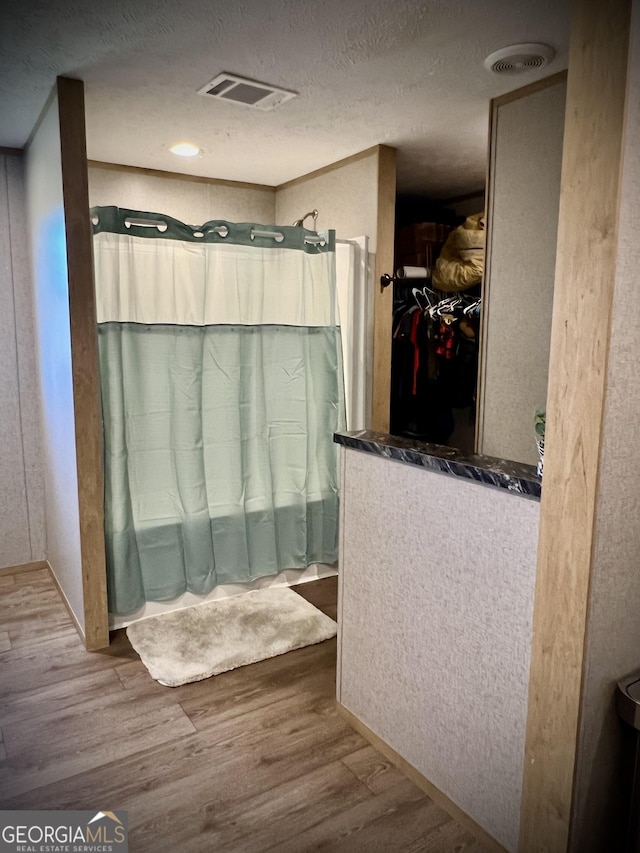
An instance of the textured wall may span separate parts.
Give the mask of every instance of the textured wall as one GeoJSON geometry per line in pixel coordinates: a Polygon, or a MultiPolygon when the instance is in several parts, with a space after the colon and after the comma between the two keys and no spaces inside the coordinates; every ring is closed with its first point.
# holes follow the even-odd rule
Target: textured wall
{"type": "Polygon", "coordinates": [[[0,450],[0,567],[20,564],[43,559],[45,555],[44,526],[44,501],[41,466],[38,399],[35,368],[32,308],[24,202],[23,162],[20,156],[0,156],[0,433],[2,437],[0,450]]]}
{"type": "MultiPolygon", "coordinates": [[[[317,229],[321,230],[334,229],[338,238],[349,239],[363,236],[368,238],[367,278],[368,282],[361,307],[365,316],[353,321],[358,326],[359,321],[365,326],[358,334],[364,334],[365,362],[362,379],[365,386],[364,420],[366,425],[370,424],[373,387],[373,366],[374,280],[376,242],[378,221],[378,181],[379,153],[376,149],[370,154],[347,162],[329,170],[278,189],[276,193],[276,223],[284,225],[291,224],[313,209],[318,209],[317,229]]],[[[313,229],[313,218],[305,220],[305,227],[313,229]]]]}
{"type": "Polygon", "coordinates": [[[271,225],[275,219],[275,193],[271,189],[236,187],[214,182],[199,182],[171,175],[161,176],[128,169],[101,168],[94,166],[89,169],[90,206],[101,206],[112,205],[146,211],[164,213],[186,223],[199,225],[209,220],[220,219],[235,222],[249,221],[271,225]]]}
{"type": "Polygon", "coordinates": [[[84,629],[84,618],[74,416],[72,383],[66,248],[60,156],[60,138],[56,97],[49,106],[26,154],[27,221],[33,274],[38,369],[42,419],[43,465],[45,488],[46,556],[80,625],[84,629]]]}
{"type": "Polygon", "coordinates": [[[0,468],[2,475],[0,498],[0,564],[6,566],[30,561],[31,552],[29,538],[28,507],[24,471],[24,461],[19,390],[19,382],[11,241],[12,211],[9,204],[6,158],[2,158],[0,176],[0,275],[0,410],[2,441],[0,445],[0,468]]]}
{"type": "Polygon", "coordinates": [[[620,826],[621,728],[614,708],[615,681],[640,668],[640,495],[636,474],[640,467],[640,391],[637,381],[640,342],[637,331],[640,325],[640,301],[638,294],[640,199],[640,3],[636,0],[634,6],[626,108],[626,121],[615,282],[595,528],[595,543],[591,579],[571,842],[571,849],[577,853],[594,853],[614,848],[615,828],[620,826]]]}
{"type": "Polygon", "coordinates": [[[484,337],[484,427],[480,439],[480,453],[533,464],[537,461],[533,429],[534,410],[546,406],[551,319],[552,313],[566,87],[564,82],[496,107],[493,145],[489,233],[491,266],[485,288],[486,331],[484,337]]]}
{"type": "Polygon", "coordinates": [[[339,700],[510,851],[517,847],[526,719],[539,503],[514,494],[349,449],[343,452],[344,472],[340,603],[339,700]]]}
{"type": "MultiPolygon", "coordinates": [[[[378,201],[378,152],[374,151],[370,155],[350,161],[343,165],[279,189],[276,194],[276,222],[286,226],[315,208],[319,213],[317,225],[319,230],[335,229],[337,236],[345,239],[364,235],[369,237],[369,251],[375,254],[376,244],[378,201]]],[[[310,217],[305,223],[306,228],[313,228],[313,221],[310,217]]]]}

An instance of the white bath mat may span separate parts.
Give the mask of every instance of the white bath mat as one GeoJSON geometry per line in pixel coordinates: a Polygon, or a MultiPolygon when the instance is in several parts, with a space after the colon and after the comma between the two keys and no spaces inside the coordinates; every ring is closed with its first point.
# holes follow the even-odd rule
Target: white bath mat
{"type": "Polygon", "coordinates": [[[173,687],[195,681],[328,639],[336,635],[337,627],[335,622],[289,588],[268,588],[148,618],[126,628],[127,636],[153,678],[164,685],[173,687]]]}

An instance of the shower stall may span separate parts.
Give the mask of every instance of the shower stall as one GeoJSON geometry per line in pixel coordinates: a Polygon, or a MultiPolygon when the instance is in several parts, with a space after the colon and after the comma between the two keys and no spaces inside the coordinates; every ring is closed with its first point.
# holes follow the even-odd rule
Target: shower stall
{"type": "Polygon", "coordinates": [[[92,208],[105,458],[105,527],[111,628],[121,627],[148,615],[271,584],[288,584],[336,573],[338,534],[338,472],[333,433],[338,429],[363,427],[367,402],[364,370],[366,243],[360,240],[336,242],[334,233],[310,231],[300,226],[271,226],[213,220],[195,228],[165,215],[110,207],[92,208]]]}

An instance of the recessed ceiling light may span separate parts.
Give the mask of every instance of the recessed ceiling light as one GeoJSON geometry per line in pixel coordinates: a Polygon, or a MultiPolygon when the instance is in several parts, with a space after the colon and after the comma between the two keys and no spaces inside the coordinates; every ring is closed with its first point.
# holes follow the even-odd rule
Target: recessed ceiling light
{"type": "Polygon", "coordinates": [[[200,153],[201,149],[197,146],[191,143],[183,142],[171,146],[169,150],[176,155],[184,157],[191,157],[196,156],[200,153]]]}

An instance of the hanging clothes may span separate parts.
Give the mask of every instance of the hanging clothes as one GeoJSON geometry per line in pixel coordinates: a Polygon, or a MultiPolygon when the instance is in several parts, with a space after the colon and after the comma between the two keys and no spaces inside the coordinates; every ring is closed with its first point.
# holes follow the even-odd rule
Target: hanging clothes
{"type": "Polygon", "coordinates": [[[426,305],[418,299],[420,291],[415,288],[408,292],[405,286],[405,293],[397,299],[393,322],[392,363],[391,430],[393,434],[416,438],[429,443],[447,444],[455,428],[454,410],[474,407],[477,377],[479,314],[465,314],[464,310],[479,302],[478,290],[467,297],[441,300],[442,310],[438,314],[437,305],[426,305]]]}

